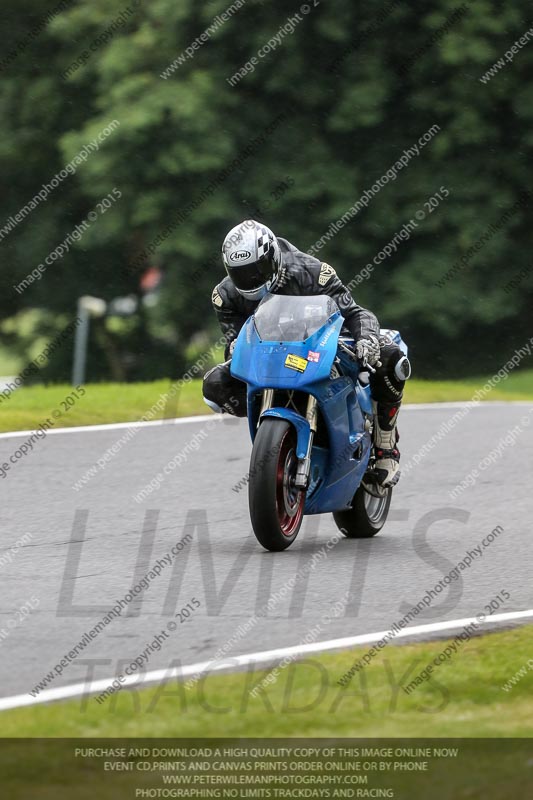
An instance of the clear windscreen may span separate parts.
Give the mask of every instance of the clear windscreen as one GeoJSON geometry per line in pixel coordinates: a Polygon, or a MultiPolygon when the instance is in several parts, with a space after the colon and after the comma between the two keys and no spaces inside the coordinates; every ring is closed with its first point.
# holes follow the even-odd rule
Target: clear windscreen
{"type": "Polygon", "coordinates": [[[323,326],[338,309],[337,305],[330,297],[322,295],[316,296],[295,296],[269,295],[261,303],[254,315],[255,324],[259,337],[264,341],[304,341],[323,326]]]}

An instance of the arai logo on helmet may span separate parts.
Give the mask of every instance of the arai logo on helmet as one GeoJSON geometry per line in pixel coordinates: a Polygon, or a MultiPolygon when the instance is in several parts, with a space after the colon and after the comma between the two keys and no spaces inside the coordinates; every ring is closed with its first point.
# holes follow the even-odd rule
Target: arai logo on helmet
{"type": "Polygon", "coordinates": [[[238,262],[246,260],[251,258],[251,252],[246,250],[242,250],[231,253],[229,260],[232,262],[238,262]]]}

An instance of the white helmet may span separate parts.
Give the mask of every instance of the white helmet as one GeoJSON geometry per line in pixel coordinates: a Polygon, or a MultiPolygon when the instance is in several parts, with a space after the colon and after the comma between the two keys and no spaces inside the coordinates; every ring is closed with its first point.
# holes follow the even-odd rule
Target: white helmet
{"type": "Polygon", "coordinates": [[[276,237],[268,227],[254,220],[246,220],[234,228],[226,235],[222,248],[223,262],[228,275],[241,295],[250,300],[260,300],[273,288],[281,266],[281,251],[276,237]]]}

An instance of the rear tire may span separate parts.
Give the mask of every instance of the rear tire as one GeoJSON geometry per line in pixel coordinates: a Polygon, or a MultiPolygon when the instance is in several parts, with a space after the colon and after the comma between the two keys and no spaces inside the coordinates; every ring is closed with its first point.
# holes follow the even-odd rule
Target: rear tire
{"type": "Polygon", "coordinates": [[[294,427],[284,420],[267,418],[261,423],[255,439],[250,464],[249,497],[250,516],[255,536],[263,547],[270,551],[281,551],[290,546],[297,536],[302,523],[305,500],[305,492],[295,490],[291,483],[296,474],[298,462],[296,451],[297,436],[294,427]]]}
{"type": "Polygon", "coordinates": [[[392,488],[382,489],[375,483],[370,487],[373,493],[379,493],[379,497],[369,492],[362,483],[355,494],[352,503],[352,508],[345,511],[335,512],[333,516],[336,524],[340,531],[348,538],[370,538],[376,535],[383,527],[387,519],[392,496],[392,488]]]}

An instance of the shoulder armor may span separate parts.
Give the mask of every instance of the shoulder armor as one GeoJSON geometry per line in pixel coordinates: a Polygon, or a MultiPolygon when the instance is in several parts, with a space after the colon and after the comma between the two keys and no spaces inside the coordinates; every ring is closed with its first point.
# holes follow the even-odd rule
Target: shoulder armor
{"type": "Polygon", "coordinates": [[[319,286],[325,286],[332,278],[336,276],[335,270],[329,264],[322,262],[318,282],[319,286]]]}
{"type": "Polygon", "coordinates": [[[215,307],[219,308],[223,306],[223,301],[221,296],[218,290],[218,286],[213,290],[212,297],[212,302],[215,307]]]}

